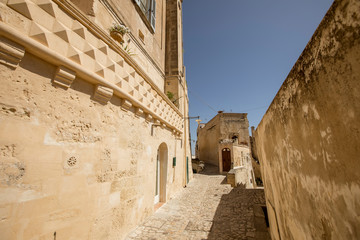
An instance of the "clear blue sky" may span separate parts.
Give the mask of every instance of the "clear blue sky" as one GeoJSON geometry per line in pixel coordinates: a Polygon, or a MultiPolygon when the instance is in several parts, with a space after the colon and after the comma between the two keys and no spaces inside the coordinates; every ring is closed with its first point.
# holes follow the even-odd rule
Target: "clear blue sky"
{"type": "MultiPolygon", "coordinates": [[[[206,123],[216,115],[218,110],[237,113],[247,112],[250,126],[258,125],[274,97],[332,3],[332,0],[277,0],[273,1],[265,0],[183,0],[184,57],[190,102],[190,116],[200,116],[202,123],[206,123]]],[[[194,120],[190,120],[191,138],[196,141],[196,132],[197,124],[194,120]]],[[[191,142],[194,150],[195,143],[191,142]]]]}

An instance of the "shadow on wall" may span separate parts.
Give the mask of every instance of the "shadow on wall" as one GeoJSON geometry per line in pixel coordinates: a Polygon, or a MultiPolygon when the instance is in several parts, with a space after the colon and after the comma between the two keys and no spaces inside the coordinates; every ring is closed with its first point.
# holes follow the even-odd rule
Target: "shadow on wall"
{"type": "MultiPolygon", "coordinates": [[[[270,236],[268,232],[268,224],[265,217],[266,213],[264,190],[260,189],[246,189],[239,187],[233,189],[230,193],[221,197],[220,202],[214,216],[208,239],[210,240],[227,239],[249,239],[247,238],[255,239],[270,240],[270,236]]],[[[207,200],[212,202],[215,198],[207,200]]],[[[206,203],[204,203],[205,207],[206,203]]]]}

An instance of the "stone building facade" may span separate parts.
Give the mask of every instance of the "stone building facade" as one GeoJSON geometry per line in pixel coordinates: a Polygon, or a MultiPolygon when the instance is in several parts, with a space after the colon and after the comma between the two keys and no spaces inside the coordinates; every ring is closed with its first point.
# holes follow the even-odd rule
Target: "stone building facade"
{"type": "Polygon", "coordinates": [[[220,112],[206,124],[199,124],[197,131],[196,156],[200,160],[213,165],[218,166],[220,173],[228,172],[233,169],[237,169],[239,179],[241,179],[241,183],[250,188],[254,187],[254,174],[252,169],[252,165],[250,153],[249,125],[247,117],[247,113],[226,113],[220,112]]]}
{"type": "Polygon", "coordinates": [[[0,239],[123,239],[130,230],[154,212],[154,203],[164,202],[185,186],[191,178],[191,157],[188,126],[188,97],[182,55],[182,0],[176,0],[19,0],[0,0],[0,121],[0,239]],[[123,24],[131,30],[120,39],[111,37],[109,30],[114,23],[123,24]],[[170,100],[166,94],[170,90],[177,99],[170,100]]]}
{"type": "Polygon", "coordinates": [[[272,239],[360,239],[360,167],[359,163],[360,141],[360,0],[335,0],[280,89],[255,132],[256,149],[262,172],[272,239]]]}

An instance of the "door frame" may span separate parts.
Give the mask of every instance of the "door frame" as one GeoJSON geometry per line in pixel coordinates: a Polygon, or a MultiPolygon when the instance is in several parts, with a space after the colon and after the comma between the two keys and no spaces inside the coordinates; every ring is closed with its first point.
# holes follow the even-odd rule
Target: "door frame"
{"type": "Polygon", "coordinates": [[[157,151],[156,165],[155,168],[155,189],[154,204],[157,204],[159,202],[160,198],[160,163],[159,148],[157,151]]]}
{"type": "Polygon", "coordinates": [[[224,172],[227,172],[231,170],[231,160],[232,162],[231,150],[230,148],[224,147],[221,151],[222,168],[223,173],[224,172]],[[225,165],[224,162],[225,162],[224,159],[225,161],[224,156],[224,152],[229,152],[227,153],[228,155],[229,160],[228,158],[229,168],[229,170],[225,170],[224,165],[225,165]]]}
{"type": "Polygon", "coordinates": [[[157,156],[155,166],[155,181],[154,204],[161,202],[166,202],[166,185],[167,181],[168,153],[168,148],[166,144],[167,143],[161,143],[158,148],[157,152],[157,156]],[[156,192],[158,193],[156,196],[156,192]]]}

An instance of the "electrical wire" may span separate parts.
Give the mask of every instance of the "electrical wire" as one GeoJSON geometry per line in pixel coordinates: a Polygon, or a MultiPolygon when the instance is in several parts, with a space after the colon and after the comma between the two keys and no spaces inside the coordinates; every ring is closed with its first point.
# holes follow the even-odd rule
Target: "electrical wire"
{"type": "MultiPolygon", "coordinates": [[[[212,110],[216,113],[218,113],[218,111],[216,110],[203,99],[197,94],[196,94],[189,89],[188,88],[188,92],[189,92],[195,97],[202,103],[212,110]]],[[[242,112],[247,112],[245,113],[252,111],[261,109],[266,108],[269,106],[267,105],[263,106],[247,109],[239,111],[242,112]]]]}
{"type": "Polygon", "coordinates": [[[204,100],[198,95],[194,93],[188,89],[188,93],[189,92],[201,102],[212,110],[217,113],[218,111],[216,110],[207,103],[204,101],[206,100],[204,100]]]}
{"type": "Polygon", "coordinates": [[[265,106],[257,107],[253,108],[240,111],[241,112],[247,112],[256,110],[266,108],[269,106],[267,105],[265,106]]]}

